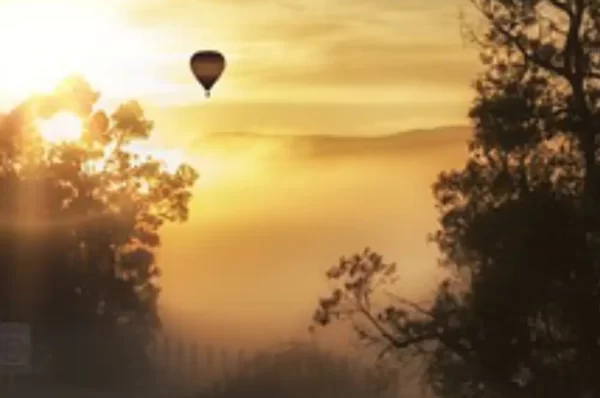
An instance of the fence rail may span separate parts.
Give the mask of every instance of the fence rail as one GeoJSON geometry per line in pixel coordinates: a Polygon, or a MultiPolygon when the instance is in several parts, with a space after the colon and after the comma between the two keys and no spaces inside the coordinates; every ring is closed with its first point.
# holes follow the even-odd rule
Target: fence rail
{"type": "MultiPolygon", "coordinates": [[[[233,398],[250,397],[273,398],[318,397],[371,398],[396,398],[400,396],[400,378],[396,372],[386,373],[351,356],[342,356],[321,350],[309,343],[292,344],[272,350],[257,351],[237,350],[216,347],[198,342],[163,335],[157,337],[147,349],[153,365],[151,376],[142,378],[132,395],[148,398],[176,397],[185,398],[233,398]]],[[[127,394],[120,391],[100,392],[53,384],[40,373],[24,377],[16,386],[19,397],[39,397],[36,388],[44,392],[43,397],[59,396],[63,398],[74,397],[132,397],[131,390],[127,394]]],[[[11,383],[0,383],[3,394],[10,396],[10,390],[15,390],[15,386],[11,383]]]]}
{"type": "Polygon", "coordinates": [[[312,395],[320,396],[369,397],[396,398],[400,392],[401,380],[398,371],[384,371],[350,356],[343,356],[320,350],[308,343],[292,345],[278,350],[251,352],[244,350],[223,349],[162,335],[150,348],[150,354],[156,366],[156,381],[157,388],[167,391],[179,390],[183,396],[193,395],[210,396],[234,396],[254,390],[262,397],[268,397],[264,390],[274,390],[291,389],[281,396],[292,397],[295,390],[306,390],[302,396],[312,395]]]}

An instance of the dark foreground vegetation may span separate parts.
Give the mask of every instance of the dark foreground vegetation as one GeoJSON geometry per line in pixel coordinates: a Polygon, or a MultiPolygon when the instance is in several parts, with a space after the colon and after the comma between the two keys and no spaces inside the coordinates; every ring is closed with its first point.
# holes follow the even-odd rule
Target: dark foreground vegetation
{"type": "Polygon", "coordinates": [[[433,187],[440,227],[430,238],[441,250],[440,264],[448,276],[429,303],[414,303],[393,287],[395,278],[402,277],[402,269],[369,249],[341,260],[327,275],[337,286],[329,297],[322,299],[314,319],[323,326],[339,319],[353,320],[363,340],[380,345],[382,354],[405,360],[416,357],[429,364],[423,380],[441,397],[600,397],[600,264],[600,175],[598,163],[598,136],[600,132],[600,2],[593,0],[470,0],[484,24],[473,24],[467,35],[480,50],[483,72],[474,80],[475,97],[470,112],[473,128],[468,159],[462,169],[442,172],[433,187]]]}

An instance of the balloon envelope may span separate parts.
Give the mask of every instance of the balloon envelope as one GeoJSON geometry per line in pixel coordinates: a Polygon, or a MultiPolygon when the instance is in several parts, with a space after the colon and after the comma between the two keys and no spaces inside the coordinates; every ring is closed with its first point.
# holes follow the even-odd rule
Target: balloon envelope
{"type": "Polygon", "coordinates": [[[205,90],[206,96],[210,97],[210,91],[220,77],[224,70],[226,65],[224,56],[220,52],[211,50],[206,50],[202,51],[199,51],[193,54],[190,60],[190,67],[195,77],[205,90]]]}

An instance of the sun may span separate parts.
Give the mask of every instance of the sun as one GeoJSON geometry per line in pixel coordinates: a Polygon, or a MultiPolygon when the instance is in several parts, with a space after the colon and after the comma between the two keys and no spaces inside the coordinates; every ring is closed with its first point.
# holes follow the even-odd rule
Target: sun
{"type": "Polygon", "coordinates": [[[102,6],[100,1],[62,0],[1,0],[0,5],[0,47],[6,56],[0,66],[0,93],[18,102],[32,93],[47,93],[53,90],[57,82],[72,74],[82,74],[93,86],[104,94],[120,98],[124,95],[138,95],[142,89],[148,90],[148,85],[156,85],[155,66],[152,60],[151,42],[144,32],[137,30],[120,15],[114,7],[102,6]]]}
{"type": "Polygon", "coordinates": [[[75,114],[68,112],[61,112],[48,119],[39,119],[37,125],[39,133],[44,140],[49,143],[59,143],[63,142],[76,141],[80,139],[82,134],[83,124],[82,120],[75,114]]]}

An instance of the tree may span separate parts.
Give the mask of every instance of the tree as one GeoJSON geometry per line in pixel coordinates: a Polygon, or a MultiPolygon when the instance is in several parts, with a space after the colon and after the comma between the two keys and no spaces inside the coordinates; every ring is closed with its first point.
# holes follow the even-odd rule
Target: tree
{"type": "Polygon", "coordinates": [[[431,303],[416,303],[402,297],[393,289],[395,278],[401,276],[395,265],[369,249],[350,258],[343,258],[326,276],[337,284],[330,296],[322,299],[313,319],[323,326],[336,319],[352,319],[361,337],[382,346],[384,353],[393,353],[402,359],[424,356],[427,365],[426,380],[439,397],[579,397],[600,395],[600,381],[594,370],[600,368],[600,181],[597,162],[597,138],[600,128],[600,3],[596,0],[470,0],[486,24],[481,32],[470,31],[473,41],[479,46],[483,68],[474,85],[476,96],[469,114],[475,128],[464,169],[441,173],[433,188],[439,214],[440,229],[431,237],[441,250],[440,264],[448,274],[431,303]]]}
{"type": "Polygon", "coordinates": [[[160,244],[159,229],[167,222],[181,222],[187,219],[192,186],[197,178],[196,170],[183,163],[174,173],[169,173],[158,159],[141,158],[126,148],[129,142],[148,139],[153,127],[137,101],[125,102],[110,115],[94,108],[100,96],[82,77],[73,76],[60,83],[52,94],[32,97],[4,117],[0,130],[3,144],[0,153],[0,272],[0,315],[3,321],[20,321],[32,324],[35,344],[34,361],[41,362],[43,357],[51,357],[50,367],[56,377],[72,382],[106,386],[112,383],[126,384],[133,381],[134,372],[147,365],[145,350],[153,331],[160,325],[157,309],[159,268],[154,255],[160,244]],[[84,127],[80,141],[52,144],[44,141],[39,134],[37,121],[65,111],[72,112],[81,118],[84,127]]]}

